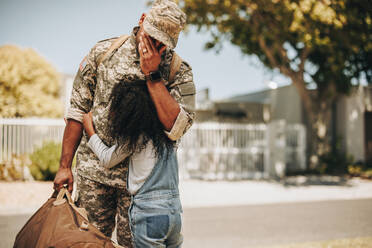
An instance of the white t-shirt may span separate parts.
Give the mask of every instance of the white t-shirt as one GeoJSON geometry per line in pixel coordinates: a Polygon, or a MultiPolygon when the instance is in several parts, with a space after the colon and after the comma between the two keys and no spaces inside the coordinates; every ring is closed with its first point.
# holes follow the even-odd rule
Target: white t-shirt
{"type": "MultiPolygon", "coordinates": [[[[156,162],[156,158],[155,151],[153,145],[150,140],[146,145],[146,147],[139,152],[132,155],[130,160],[128,178],[128,190],[130,194],[134,195],[140,188],[144,183],[154,167],[156,162]]],[[[100,161],[100,165],[107,168],[111,168],[115,166],[126,158],[131,154],[127,151],[125,146],[118,147],[116,144],[110,147],[106,146],[98,136],[96,133],[89,138],[88,145],[99,159],[100,161]]]]}

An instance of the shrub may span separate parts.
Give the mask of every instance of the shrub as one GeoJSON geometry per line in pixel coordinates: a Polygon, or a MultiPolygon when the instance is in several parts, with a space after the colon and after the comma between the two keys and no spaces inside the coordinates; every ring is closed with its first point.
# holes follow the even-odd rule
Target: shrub
{"type": "Polygon", "coordinates": [[[62,147],[62,143],[56,143],[52,141],[48,141],[43,143],[43,145],[35,150],[31,155],[30,153],[31,165],[29,166],[32,176],[37,180],[53,180],[57,172],[59,167],[59,163],[62,147]]]}
{"type": "Polygon", "coordinates": [[[348,168],[348,171],[349,175],[354,176],[360,177],[366,179],[372,179],[372,169],[370,168],[369,168],[368,164],[360,162],[354,165],[350,165],[348,168]]]}
{"type": "Polygon", "coordinates": [[[364,178],[372,179],[372,169],[368,169],[364,171],[361,173],[361,176],[364,178]]]}
{"type": "Polygon", "coordinates": [[[319,157],[319,161],[320,163],[318,169],[321,175],[322,174],[345,174],[350,173],[350,169],[352,172],[356,172],[359,170],[353,165],[356,165],[353,156],[344,152],[342,145],[342,142],[343,138],[341,137],[337,137],[336,142],[334,149],[327,152],[319,157]]]}
{"type": "Polygon", "coordinates": [[[33,180],[33,178],[30,173],[28,166],[32,163],[27,155],[12,155],[11,159],[0,163],[0,180],[12,181],[17,180],[33,180]]]}
{"type": "Polygon", "coordinates": [[[372,179],[372,166],[368,164],[368,162],[359,161],[355,161],[353,156],[344,152],[342,148],[342,138],[338,137],[336,141],[336,145],[334,150],[326,153],[320,156],[320,163],[317,169],[318,173],[323,174],[339,174],[337,175],[343,174],[343,175],[347,174],[350,176],[355,176],[365,178],[372,179]]]}
{"type": "Polygon", "coordinates": [[[349,165],[348,168],[348,173],[353,176],[360,176],[363,171],[363,166],[361,165],[349,165]]]}
{"type": "Polygon", "coordinates": [[[327,153],[320,157],[320,165],[319,170],[321,174],[345,174],[349,172],[349,167],[351,168],[350,166],[354,165],[354,160],[353,156],[343,153],[339,151],[337,151],[332,153],[332,152],[327,153]]]}

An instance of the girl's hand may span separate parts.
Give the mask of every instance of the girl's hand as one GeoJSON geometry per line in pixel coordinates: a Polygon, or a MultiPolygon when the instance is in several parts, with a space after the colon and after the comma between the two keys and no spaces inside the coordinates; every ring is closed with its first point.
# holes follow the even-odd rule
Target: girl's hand
{"type": "Polygon", "coordinates": [[[95,132],[93,122],[92,113],[90,112],[88,113],[83,115],[83,125],[85,130],[89,137],[90,137],[95,134],[95,132]]]}

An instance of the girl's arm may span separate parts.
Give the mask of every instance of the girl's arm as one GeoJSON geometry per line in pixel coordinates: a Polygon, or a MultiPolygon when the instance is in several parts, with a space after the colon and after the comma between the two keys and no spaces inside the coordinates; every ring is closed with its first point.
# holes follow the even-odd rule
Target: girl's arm
{"type": "Polygon", "coordinates": [[[93,124],[92,116],[91,112],[83,115],[83,125],[85,130],[89,137],[88,145],[99,159],[100,161],[100,165],[107,168],[111,168],[121,162],[129,156],[131,155],[128,153],[126,147],[124,146],[119,147],[116,145],[109,147],[105,145],[95,132],[93,124]]]}

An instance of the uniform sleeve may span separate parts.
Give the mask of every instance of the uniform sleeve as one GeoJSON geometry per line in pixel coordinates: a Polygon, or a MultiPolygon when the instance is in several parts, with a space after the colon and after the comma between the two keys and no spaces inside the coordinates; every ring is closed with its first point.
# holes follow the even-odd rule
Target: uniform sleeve
{"type": "Polygon", "coordinates": [[[73,119],[77,121],[82,122],[83,116],[84,113],[88,113],[92,108],[96,85],[96,78],[97,64],[96,66],[97,57],[104,53],[110,46],[112,44],[109,42],[100,42],[93,47],[88,54],[83,60],[80,65],[77,73],[74,80],[73,85],[70,101],[70,106],[68,110],[66,115],[66,119],[73,119]]]}
{"type": "Polygon", "coordinates": [[[178,103],[180,107],[180,111],[172,128],[169,132],[165,130],[165,132],[170,139],[175,141],[181,138],[187,131],[192,125],[195,117],[195,87],[193,79],[193,75],[191,67],[185,62],[182,62],[179,72],[176,74],[174,82],[169,86],[170,93],[173,97],[178,103]]]}
{"type": "Polygon", "coordinates": [[[93,105],[93,101],[95,89],[95,83],[87,80],[88,75],[89,73],[93,80],[94,75],[90,72],[83,72],[79,69],[76,75],[74,80],[73,87],[70,100],[70,106],[68,110],[66,118],[69,119],[73,119],[77,121],[82,122],[84,113],[88,113],[93,105]]]}
{"type": "Polygon", "coordinates": [[[117,145],[110,146],[112,147],[107,147],[98,136],[96,133],[89,138],[88,145],[99,159],[100,163],[100,165],[105,167],[107,168],[111,168],[118,164],[128,157],[131,153],[128,153],[126,148],[127,147],[123,146],[118,147],[117,145]]]}

